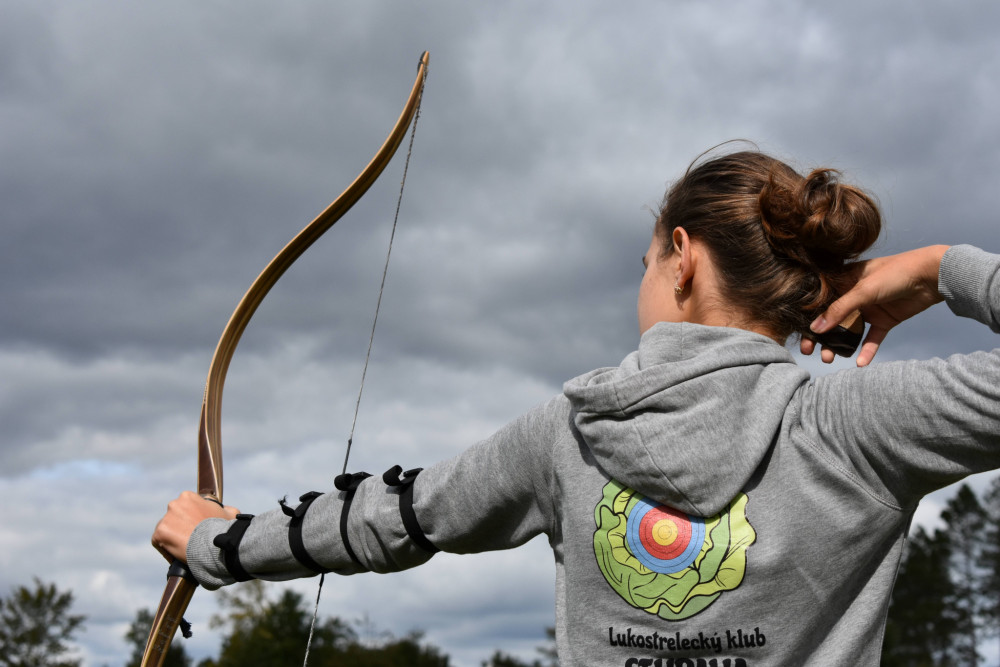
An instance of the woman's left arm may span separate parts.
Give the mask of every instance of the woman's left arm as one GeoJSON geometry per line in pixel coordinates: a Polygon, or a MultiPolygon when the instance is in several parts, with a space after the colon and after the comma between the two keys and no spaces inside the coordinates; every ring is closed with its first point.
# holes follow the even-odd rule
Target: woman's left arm
{"type": "MultiPolygon", "coordinates": [[[[321,569],[339,574],[400,571],[425,563],[437,550],[466,553],[515,547],[552,528],[555,519],[552,498],[552,439],[569,417],[567,401],[561,396],[533,410],[452,459],[429,466],[414,477],[402,476],[412,483],[407,493],[388,485],[380,474],[364,478],[350,492],[336,491],[316,496],[301,517],[301,548],[321,569]]],[[[234,582],[239,573],[232,570],[218,539],[235,527],[231,517],[202,506],[203,500],[193,494],[179,500],[158,527],[153,541],[160,540],[172,553],[184,555],[195,578],[211,590],[234,582]]],[[[252,518],[239,535],[236,548],[239,565],[253,578],[280,580],[309,576],[315,573],[294,551],[290,537],[292,508],[265,512],[252,518]]]]}

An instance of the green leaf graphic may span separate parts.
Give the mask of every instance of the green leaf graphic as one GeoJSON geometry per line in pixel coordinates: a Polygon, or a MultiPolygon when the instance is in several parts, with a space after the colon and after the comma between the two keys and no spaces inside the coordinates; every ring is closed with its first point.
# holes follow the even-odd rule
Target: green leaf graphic
{"type": "Polygon", "coordinates": [[[746,550],[756,540],[756,534],[745,515],[748,498],[745,494],[738,495],[723,512],[705,519],[705,538],[698,555],[688,568],[672,574],[654,572],[641,563],[631,552],[626,539],[628,517],[635,505],[645,498],[635,491],[613,480],[604,487],[602,500],[595,509],[594,549],[598,564],[607,582],[629,604],[667,620],[679,620],[691,617],[709,606],[724,593],[739,586],[746,573],[746,550]]]}

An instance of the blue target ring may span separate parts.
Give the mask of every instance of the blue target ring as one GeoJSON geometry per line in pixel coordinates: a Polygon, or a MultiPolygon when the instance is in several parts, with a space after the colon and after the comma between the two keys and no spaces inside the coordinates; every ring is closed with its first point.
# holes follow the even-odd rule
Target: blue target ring
{"type": "Polygon", "coordinates": [[[671,574],[682,571],[692,565],[703,547],[705,538],[705,524],[703,518],[689,515],[665,506],[653,503],[643,497],[633,508],[627,517],[626,540],[631,553],[647,568],[658,573],[671,574]],[[662,557],[657,554],[671,554],[671,557],[662,557]]]}

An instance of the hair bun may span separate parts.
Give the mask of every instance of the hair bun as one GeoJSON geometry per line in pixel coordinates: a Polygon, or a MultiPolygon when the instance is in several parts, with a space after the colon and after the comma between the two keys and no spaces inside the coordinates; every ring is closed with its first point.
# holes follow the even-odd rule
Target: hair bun
{"type": "Polygon", "coordinates": [[[816,169],[804,177],[782,161],[756,151],[741,151],[693,162],[681,180],[670,187],[657,217],[657,232],[667,253],[672,232],[682,226],[691,238],[705,244],[713,257],[721,295],[740,321],[752,323],[780,338],[795,332],[810,335],[810,324],[818,314],[853,285],[850,260],[854,260],[877,240],[881,227],[881,216],[873,199],[860,189],[839,182],[840,173],[832,169],[816,169]]]}
{"type": "Polygon", "coordinates": [[[813,170],[807,177],[790,179],[788,172],[772,172],[759,197],[761,220],[768,241],[777,253],[813,267],[821,271],[835,269],[856,258],[875,242],[880,231],[881,221],[877,206],[871,197],[856,187],[839,182],[840,172],[834,169],[823,168],[813,170]]]}

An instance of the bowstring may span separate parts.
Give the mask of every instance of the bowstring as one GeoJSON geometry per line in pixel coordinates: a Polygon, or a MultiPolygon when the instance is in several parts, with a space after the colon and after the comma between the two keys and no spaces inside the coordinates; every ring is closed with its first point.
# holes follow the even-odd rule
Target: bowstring
{"type": "MultiPolygon", "coordinates": [[[[412,125],[408,147],[389,241],[368,344],[350,430],[348,437],[346,452],[341,474],[346,474],[367,373],[376,328],[390,260],[392,247],[401,208],[402,199],[422,103],[423,92],[427,77],[426,67],[412,125]]],[[[304,658],[303,667],[307,667],[309,654],[314,634],[322,588],[325,580],[325,573],[321,573],[304,658]]]]}

